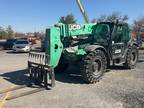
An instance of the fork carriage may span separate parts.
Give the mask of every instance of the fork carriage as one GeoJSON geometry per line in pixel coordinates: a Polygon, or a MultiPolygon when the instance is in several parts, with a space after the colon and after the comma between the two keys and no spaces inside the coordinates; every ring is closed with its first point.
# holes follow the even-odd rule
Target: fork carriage
{"type": "Polygon", "coordinates": [[[50,87],[54,87],[55,85],[55,78],[54,69],[50,66],[48,64],[48,56],[46,56],[46,54],[34,52],[30,52],[28,58],[28,68],[29,76],[34,79],[35,83],[35,84],[39,84],[44,86],[46,88],[50,87]]]}

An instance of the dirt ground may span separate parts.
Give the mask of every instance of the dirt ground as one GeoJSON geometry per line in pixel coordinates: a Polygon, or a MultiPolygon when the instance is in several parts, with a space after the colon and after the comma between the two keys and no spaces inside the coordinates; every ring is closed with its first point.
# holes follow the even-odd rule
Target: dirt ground
{"type": "MultiPolygon", "coordinates": [[[[56,87],[51,90],[46,90],[33,94],[15,99],[7,101],[6,98],[12,95],[34,89],[36,88],[26,87],[26,88],[15,91],[2,94],[0,94],[0,108],[144,108],[144,57],[141,57],[138,63],[136,68],[132,70],[125,70],[121,67],[116,67],[110,71],[106,73],[105,74],[102,79],[98,83],[94,84],[87,84],[82,80],[78,70],[77,69],[69,68],[66,73],[56,74],[56,87]]],[[[10,51],[0,51],[0,90],[13,87],[16,85],[21,85],[29,83],[31,81],[27,75],[27,70],[26,72],[28,54],[24,53],[13,53],[10,51]]],[[[141,52],[142,56],[143,52],[141,52]]]]}

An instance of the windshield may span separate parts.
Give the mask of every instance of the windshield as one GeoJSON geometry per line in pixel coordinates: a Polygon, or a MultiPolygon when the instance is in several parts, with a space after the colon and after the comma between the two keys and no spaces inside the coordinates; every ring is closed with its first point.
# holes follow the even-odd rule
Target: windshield
{"type": "Polygon", "coordinates": [[[110,29],[108,24],[97,24],[95,32],[97,34],[104,34],[104,35],[108,33],[109,31],[110,33],[110,29]]]}
{"type": "Polygon", "coordinates": [[[29,44],[29,42],[27,41],[17,41],[16,44],[29,44]]]}
{"type": "Polygon", "coordinates": [[[108,35],[110,32],[111,31],[110,28],[109,24],[107,24],[103,23],[105,24],[101,23],[99,24],[97,24],[95,28],[95,35],[96,37],[95,38],[97,42],[106,42],[107,41],[107,37],[110,35],[108,35]]]}

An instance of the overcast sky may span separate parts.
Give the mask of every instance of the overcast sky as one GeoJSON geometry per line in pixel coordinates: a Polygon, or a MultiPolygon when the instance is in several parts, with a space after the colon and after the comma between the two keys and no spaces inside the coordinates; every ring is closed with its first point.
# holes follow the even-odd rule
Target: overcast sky
{"type": "MultiPolygon", "coordinates": [[[[51,26],[58,22],[59,17],[65,15],[69,13],[73,13],[79,23],[83,23],[83,17],[82,17],[75,0],[0,0],[0,26],[3,26],[12,25],[15,31],[21,32],[25,32],[44,31],[46,27],[51,26]]],[[[112,13],[113,12],[121,12],[121,14],[126,14],[130,17],[129,22],[131,24],[133,20],[139,17],[144,15],[144,0],[82,0],[83,3],[88,15],[91,20],[101,15],[105,14],[107,15],[112,13]]]]}

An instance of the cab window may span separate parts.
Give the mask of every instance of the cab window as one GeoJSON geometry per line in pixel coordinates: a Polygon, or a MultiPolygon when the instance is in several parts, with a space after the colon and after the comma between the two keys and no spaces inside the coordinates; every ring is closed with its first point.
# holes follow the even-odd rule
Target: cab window
{"type": "Polygon", "coordinates": [[[119,43],[123,41],[123,29],[122,25],[118,25],[116,30],[115,35],[114,41],[115,43],[119,43]]]}

